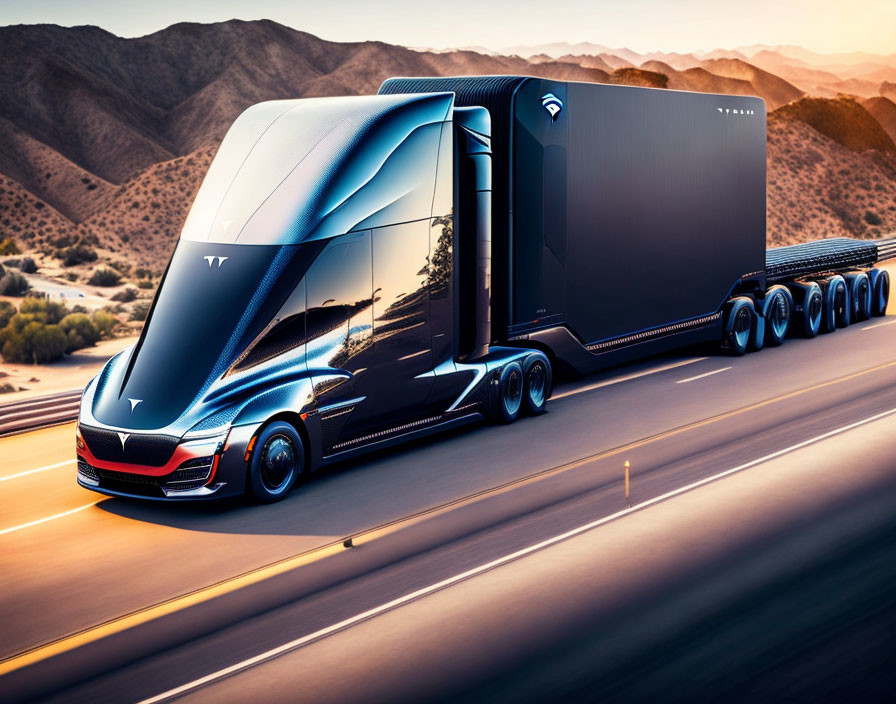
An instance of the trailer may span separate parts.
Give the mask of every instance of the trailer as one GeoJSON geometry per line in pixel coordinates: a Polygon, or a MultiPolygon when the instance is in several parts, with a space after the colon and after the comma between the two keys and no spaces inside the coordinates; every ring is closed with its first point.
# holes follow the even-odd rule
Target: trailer
{"type": "Polygon", "coordinates": [[[101,493],[169,500],[216,498],[246,493],[263,502],[281,500],[299,480],[321,466],[381,447],[484,418],[503,423],[544,411],[558,366],[582,373],[693,343],[715,341],[732,355],[781,343],[788,334],[816,335],[886,311],[888,274],[874,267],[883,251],[878,244],[840,239],[765,251],[765,106],[758,98],[555,81],[519,76],[482,77],[388,79],[377,96],[275,101],[252,106],[237,119],[224,140],[196,197],[137,344],[112,359],[84,391],[77,430],[78,482],[101,493]]]}

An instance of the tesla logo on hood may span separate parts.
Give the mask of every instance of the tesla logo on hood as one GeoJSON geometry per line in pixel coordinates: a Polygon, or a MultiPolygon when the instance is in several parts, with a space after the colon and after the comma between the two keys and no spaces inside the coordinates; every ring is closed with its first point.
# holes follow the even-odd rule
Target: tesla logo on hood
{"type": "Polygon", "coordinates": [[[125,444],[127,440],[130,436],[130,434],[126,433],[118,432],[117,434],[120,440],[123,452],[125,449],[125,444]]]}
{"type": "Polygon", "coordinates": [[[552,93],[548,93],[541,97],[543,106],[551,117],[552,122],[556,120],[563,108],[563,102],[552,93]]]}
{"type": "Polygon", "coordinates": [[[210,255],[202,257],[207,261],[210,269],[212,267],[214,260],[217,260],[217,267],[220,268],[224,261],[230,258],[226,256],[218,256],[210,255]]]}
{"type": "Polygon", "coordinates": [[[131,413],[133,413],[135,408],[143,401],[140,399],[136,399],[130,398],[127,400],[129,400],[131,408],[131,413]]]}

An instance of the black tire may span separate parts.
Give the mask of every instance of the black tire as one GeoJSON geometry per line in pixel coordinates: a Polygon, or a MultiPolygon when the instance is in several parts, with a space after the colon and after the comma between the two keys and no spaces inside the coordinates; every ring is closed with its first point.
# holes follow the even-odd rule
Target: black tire
{"type": "Polygon", "coordinates": [[[503,367],[500,373],[495,402],[494,418],[497,423],[508,424],[514,422],[519,416],[523,404],[524,392],[524,377],[521,365],[517,362],[511,362],[503,367]]]}
{"type": "Polygon", "coordinates": [[[552,373],[551,366],[547,359],[539,355],[528,358],[524,365],[524,396],[523,403],[525,411],[532,416],[544,413],[546,409],[546,403],[550,393],[552,381],[552,373]]]}
{"type": "Polygon", "coordinates": [[[300,435],[291,424],[281,421],[274,421],[262,429],[256,440],[250,460],[248,475],[248,488],[250,496],[259,503],[273,503],[285,498],[305,469],[305,447],[300,435]]]}
{"type": "Polygon", "coordinates": [[[871,317],[872,309],[872,292],[869,278],[867,274],[863,272],[851,273],[845,276],[850,293],[850,297],[851,307],[850,311],[852,323],[866,320],[871,317]]]}
{"type": "Polygon", "coordinates": [[[745,354],[749,346],[755,322],[755,311],[752,300],[744,297],[738,297],[729,301],[722,346],[725,351],[733,355],[738,356],[745,354]]]}
{"type": "Polygon", "coordinates": [[[884,270],[878,270],[873,281],[872,315],[877,316],[884,316],[886,313],[890,290],[890,280],[889,273],[884,270]]]}
{"type": "Polygon", "coordinates": [[[825,283],[824,292],[824,312],[821,330],[829,334],[839,328],[848,326],[850,319],[850,306],[848,289],[845,281],[842,276],[837,275],[832,277],[825,283]]]}
{"type": "Polygon", "coordinates": [[[793,315],[793,298],[789,290],[782,286],[773,286],[767,291],[762,303],[762,313],[764,321],[764,344],[768,346],[777,346],[782,344],[790,328],[793,315]]]}
{"type": "Polygon", "coordinates": [[[817,336],[821,328],[824,312],[824,300],[822,288],[815,282],[796,282],[790,285],[790,289],[793,296],[795,307],[795,314],[792,329],[807,338],[813,338],[817,336]]]}

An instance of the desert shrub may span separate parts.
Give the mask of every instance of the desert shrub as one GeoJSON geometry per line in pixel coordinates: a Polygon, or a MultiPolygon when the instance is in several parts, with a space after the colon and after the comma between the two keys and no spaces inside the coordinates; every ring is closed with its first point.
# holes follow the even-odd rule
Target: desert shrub
{"type": "Polygon", "coordinates": [[[138,267],[135,271],[135,275],[137,278],[144,279],[144,278],[148,279],[152,279],[152,273],[149,269],[143,268],[138,267]]]}
{"type": "Polygon", "coordinates": [[[31,316],[31,318],[49,324],[58,324],[69,312],[64,303],[49,300],[44,298],[28,297],[23,300],[19,307],[19,314],[31,316]]]}
{"type": "Polygon", "coordinates": [[[148,315],[150,308],[150,302],[137,302],[132,308],[129,316],[129,320],[134,321],[145,321],[148,315]]]}
{"type": "Polygon", "coordinates": [[[118,302],[125,303],[131,302],[137,298],[137,290],[133,288],[126,288],[113,295],[111,300],[118,302]]]}
{"type": "Polygon", "coordinates": [[[20,253],[18,246],[12,238],[7,237],[0,242],[0,255],[15,255],[20,253]]]}
{"type": "Polygon", "coordinates": [[[112,269],[106,268],[104,269],[98,269],[94,271],[88,282],[89,285],[108,287],[117,285],[121,282],[121,277],[119,273],[112,269]]]}
{"type": "Polygon", "coordinates": [[[30,257],[24,257],[21,261],[18,267],[22,273],[32,274],[37,272],[37,266],[34,260],[30,257]]]}
{"type": "Polygon", "coordinates": [[[119,320],[109,311],[102,310],[96,312],[92,315],[92,319],[102,337],[106,338],[111,336],[114,330],[119,325],[119,320]]]}
{"type": "Polygon", "coordinates": [[[0,332],[0,353],[5,361],[15,363],[30,363],[35,364],[51,362],[62,358],[68,343],[67,337],[59,325],[44,323],[21,314],[16,314],[0,332]]]}
{"type": "Polygon", "coordinates": [[[68,281],[73,282],[74,282],[78,281],[80,277],[79,276],[76,272],[66,272],[65,277],[68,281]]]}
{"type": "Polygon", "coordinates": [[[119,260],[109,261],[109,266],[123,275],[126,275],[130,272],[131,266],[125,262],[119,260]]]}
{"type": "Polygon", "coordinates": [[[12,317],[16,312],[16,308],[9,301],[0,301],[0,329],[6,327],[12,317]]]}
{"type": "Polygon", "coordinates": [[[136,282],[139,289],[152,289],[154,286],[153,282],[149,279],[141,279],[136,282]]]}
{"type": "Polygon", "coordinates": [[[62,260],[63,265],[67,267],[74,266],[84,263],[96,261],[97,257],[96,251],[89,247],[82,245],[75,245],[67,247],[56,252],[56,257],[62,260]]]}
{"type": "Polygon", "coordinates": [[[881,225],[882,221],[879,215],[871,210],[867,210],[864,216],[865,222],[872,226],[877,226],[881,225]]]}
{"type": "Polygon", "coordinates": [[[76,350],[93,345],[100,339],[100,333],[98,327],[90,317],[83,313],[71,313],[63,318],[58,325],[65,334],[67,339],[66,353],[70,353],[76,350]]]}
{"type": "Polygon", "coordinates": [[[6,259],[3,263],[8,267],[19,268],[20,264],[20,259],[16,258],[11,259],[6,259]]]}
{"type": "Polygon", "coordinates": [[[30,290],[30,285],[25,277],[21,274],[17,272],[11,272],[4,274],[0,280],[0,295],[19,297],[23,296],[30,290]]]}

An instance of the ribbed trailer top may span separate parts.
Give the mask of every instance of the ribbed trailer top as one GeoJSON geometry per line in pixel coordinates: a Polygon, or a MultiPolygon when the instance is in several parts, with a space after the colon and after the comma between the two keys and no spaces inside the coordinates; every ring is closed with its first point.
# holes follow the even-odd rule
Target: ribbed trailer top
{"type": "Polygon", "coordinates": [[[867,266],[896,254],[896,240],[872,241],[862,241],[849,238],[835,238],[770,249],[766,253],[766,273],[769,281],[777,281],[853,267],[867,266]]]}

